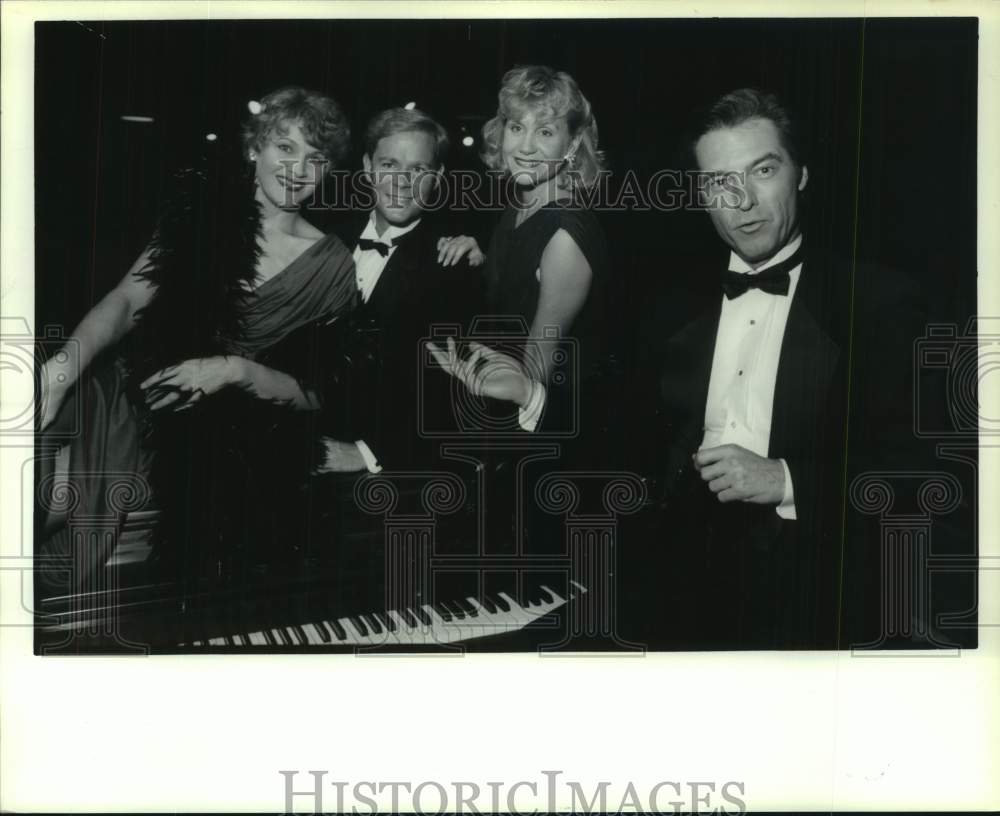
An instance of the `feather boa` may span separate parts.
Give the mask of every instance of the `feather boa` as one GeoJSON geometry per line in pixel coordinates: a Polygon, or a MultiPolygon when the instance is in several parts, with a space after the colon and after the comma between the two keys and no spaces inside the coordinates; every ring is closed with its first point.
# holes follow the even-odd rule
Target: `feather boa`
{"type": "MultiPolygon", "coordinates": [[[[149,478],[161,512],[160,535],[168,555],[180,560],[184,574],[215,575],[225,562],[230,575],[255,558],[248,550],[257,541],[262,549],[279,534],[288,517],[300,504],[297,498],[322,448],[312,429],[315,419],[229,389],[205,398],[192,410],[179,412],[139,410],[145,446],[154,453],[149,478]]],[[[259,258],[260,211],[253,195],[253,183],[238,172],[226,174],[224,164],[184,171],[175,176],[177,188],[161,217],[151,245],[150,261],[139,275],[157,288],[152,301],[137,314],[129,366],[129,390],[137,406],[145,405],[139,384],[154,372],[180,361],[229,353],[229,342],[243,337],[242,306],[259,258]]]]}
{"type": "Polygon", "coordinates": [[[176,189],[160,219],[150,247],[150,260],[139,275],[157,288],[152,301],[137,313],[133,332],[135,352],[130,364],[134,386],[161,368],[183,360],[225,353],[227,341],[241,338],[243,329],[240,307],[255,276],[259,255],[260,215],[259,204],[254,200],[252,183],[237,175],[234,181],[218,163],[205,169],[186,169],[175,176],[176,189]]]}

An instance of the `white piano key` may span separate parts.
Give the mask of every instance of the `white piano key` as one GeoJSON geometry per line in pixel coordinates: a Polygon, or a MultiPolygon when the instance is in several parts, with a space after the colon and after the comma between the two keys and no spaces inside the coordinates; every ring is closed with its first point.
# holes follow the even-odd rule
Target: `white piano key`
{"type": "Polygon", "coordinates": [[[342,645],[348,642],[337,635],[337,627],[334,623],[340,623],[330,620],[324,620],[323,623],[331,634],[332,643],[336,645],[342,645]]]}
{"type": "Polygon", "coordinates": [[[465,600],[476,610],[478,614],[463,621],[462,624],[468,622],[468,626],[462,629],[471,633],[466,635],[467,638],[488,636],[495,633],[496,629],[495,624],[491,616],[476,598],[468,597],[465,600]]]}
{"type": "Polygon", "coordinates": [[[368,630],[371,645],[394,645],[398,643],[391,632],[387,628],[383,622],[373,613],[369,613],[365,616],[364,621],[368,630]],[[378,631],[373,628],[372,620],[377,625],[378,631]]]}
{"type": "MultiPolygon", "coordinates": [[[[539,598],[522,606],[504,591],[495,595],[510,607],[506,611],[496,604],[496,612],[491,612],[476,598],[468,597],[462,602],[476,612],[446,621],[431,604],[421,604],[418,609],[389,610],[378,614],[368,613],[340,618],[335,621],[321,621],[248,633],[213,638],[208,641],[193,641],[192,646],[247,645],[339,646],[428,645],[451,643],[518,630],[567,603],[567,599],[542,584],[539,598]],[[376,617],[379,632],[367,621],[366,616],[376,617]],[[383,621],[388,617],[395,625],[395,631],[389,629],[383,621]],[[365,626],[366,634],[362,635],[354,621],[359,621],[365,626]],[[339,638],[336,633],[338,627],[347,634],[345,639],[339,638]],[[322,637],[324,631],[329,634],[329,641],[322,637]]],[[[569,601],[587,592],[586,586],[571,580],[567,594],[569,601]]]]}
{"type": "Polygon", "coordinates": [[[412,626],[408,624],[400,614],[395,610],[389,610],[387,613],[397,625],[396,637],[399,643],[403,645],[418,645],[418,639],[417,634],[412,626]]]}
{"type": "Polygon", "coordinates": [[[525,626],[533,620],[514,599],[504,592],[497,593],[510,607],[510,611],[504,614],[509,615],[513,621],[521,626],[525,626]]]}
{"type": "Polygon", "coordinates": [[[360,643],[363,636],[354,621],[348,617],[338,619],[338,623],[347,634],[346,644],[353,645],[360,643]]]}
{"type": "Polygon", "coordinates": [[[387,645],[401,645],[401,641],[398,634],[398,630],[394,632],[390,630],[382,623],[383,631],[380,637],[382,638],[382,642],[387,645]]]}
{"type": "Polygon", "coordinates": [[[307,639],[307,644],[319,646],[326,643],[320,635],[314,623],[306,623],[301,627],[307,639]]]}
{"type": "Polygon", "coordinates": [[[451,643],[463,639],[462,631],[456,627],[457,618],[447,622],[429,605],[425,604],[420,607],[432,620],[431,626],[422,626],[421,630],[423,637],[422,643],[430,645],[437,643],[451,643]]]}

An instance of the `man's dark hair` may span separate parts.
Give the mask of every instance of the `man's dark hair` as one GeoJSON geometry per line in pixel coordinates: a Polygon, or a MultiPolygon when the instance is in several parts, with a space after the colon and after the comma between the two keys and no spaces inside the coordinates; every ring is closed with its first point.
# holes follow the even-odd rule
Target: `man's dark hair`
{"type": "Polygon", "coordinates": [[[726,94],[702,111],[696,120],[689,146],[693,158],[695,144],[703,135],[718,129],[735,127],[753,119],[766,119],[771,121],[778,131],[783,146],[797,166],[801,168],[806,163],[798,125],[794,113],[773,93],[753,88],[742,88],[726,94]]]}

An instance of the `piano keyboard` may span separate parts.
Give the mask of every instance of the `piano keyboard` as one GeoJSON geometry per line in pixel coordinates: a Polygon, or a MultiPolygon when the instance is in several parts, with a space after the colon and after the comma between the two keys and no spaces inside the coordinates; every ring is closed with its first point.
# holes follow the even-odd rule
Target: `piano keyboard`
{"type": "Polygon", "coordinates": [[[480,600],[469,597],[459,601],[445,601],[408,608],[303,623],[192,641],[192,647],[249,647],[428,646],[458,642],[516,631],[558,609],[588,590],[576,581],[570,581],[569,598],[564,598],[546,586],[539,587],[547,596],[522,606],[504,591],[480,600]]]}

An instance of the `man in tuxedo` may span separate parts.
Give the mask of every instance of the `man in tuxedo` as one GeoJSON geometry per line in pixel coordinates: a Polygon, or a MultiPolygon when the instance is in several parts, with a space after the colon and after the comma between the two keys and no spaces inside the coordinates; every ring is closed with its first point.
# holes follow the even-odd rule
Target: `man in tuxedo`
{"type": "Polygon", "coordinates": [[[425,211],[433,202],[449,140],[443,127],[420,110],[397,108],[378,113],[368,125],[363,163],[373,188],[375,205],[366,218],[341,230],[341,237],[352,250],[356,269],[359,304],[344,338],[352,363],[327,390],[322,426],[326,432],[326,461],[319,468],[321,472],[378,472],[384,468],[408,470],[433,467],[433,445],[419,434],[419,410],[441,413],[450,385],[442,372],[421,363],[426,353],[420,340],[429,337],[434,324],[463,324],[470,315],[480,278],[470,267],[470,261],[483,262],[477,248],[461,259],[456,244],[442,245],[441,234],[425,211]]]}
{"type": "Polygon", "coordinates": [[[728,269],[723,274],[723,290],[703,304],[687,304],[687,319],[668,340],[660,383],[669,436],[667,450],[668,504],[684,505],[685,520],[673,530],[684,537],[675,543],[685,551],[680,560],[696,575],[717,584],[723,596],[697,616],[711,639],[722,638],[722,644],[780,645],[805,622],[781,620],[808,614],[797,594],[808,584],[813,593],[826,595],[829,589],[816,584],[813,564],[825,522],[820,511],[823,436],[839,423],[837,408],[842,396],[832,380],[842,348],[826,326],[815,270],[805,271],[800,199],[810,179],[792,138],[791,119],[772,96],[737,90],[711,107],[693,147],[699,171],[708,174],[709,213],[717,233],[730,250],[728,269]]]}
{"type": "Polygon", "coordinates": [[[774,95],[744,88],[725,95],[707,110],[694,138],[693,149],[713,227],[729,250],[728,265],[720,266],[721,286],[673,294],[668,310],[656,320],[660,357],[658,406],[653,428],[660,436],[662,502],[654,542],[671,577],[671,602],[650,614],[653,645],[663,635],[678,645],[724,648],[831,648],[841,643],[845,568],[844,534],[845,489],[850,473],[872,460],[867,451],[848,457],[848,418],[860,414],[889,433],[881,439],[905,439],[909,430],[908,339],[920,324],[920,309],[897,277],[869,271],[849,260],[839,260],[802,233],[803,199],[810,173],[800,150],[793,118],[774,95]],[[878,333],[878,320],[892,329],[878,333]]]}

